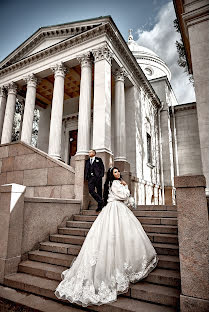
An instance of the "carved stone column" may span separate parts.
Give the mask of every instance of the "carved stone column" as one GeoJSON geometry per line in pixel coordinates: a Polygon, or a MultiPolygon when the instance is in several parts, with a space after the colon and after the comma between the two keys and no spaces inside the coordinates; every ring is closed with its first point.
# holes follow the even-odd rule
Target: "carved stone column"
{"type": "Polygon", "coordinates": [[[91,114],[91,95],[92,73],[92,64],[90,56],[90,53],[88,53],[83,55],[78,58],[81,64],[81,75],[80,90],[79,107],[78,130],[77,152],[76,155],[82,154],[83,155],[88,154],[88,152],[90,148],[90,136],[91,114]]]}
{"type": "Polygon", "coordinates": [[[1,138],[3,125],[5,113],[6,103],[6,90],[3,86],[1,89],[0,87],[0,140],[1,138]]]}
{"type": "Polygon", "coordinates": [[[126,132],[125,111],[125,100],[124,83],[125,71],[121,68],[116,70],[114,74],[115,80],[115,153],[114,157],[115,161],[126,161],[126,132]]]}
{"type": "Polygon", "coordinates": [[[94,74],[94,108],[93,131],[93,148],[100,152],[106,152],[111,153],[111,62],[112,54],[107,45],[105,45],[95,50],[93,50],[93,54],[95,59],[94,74]]]}
{"type": "Polygon", "coordinates": [[[56,159],[61,159],[61,147],[62,125],[63,108],[64,94],[64,81],[66,70],[66,69],[61,62],[52,67],[52,69],[55,75],[54,85],[53,96],[52,104],[51,117],[50,127],[49,142],[49,147],[48,154],[56,159]]]}
{"type": "Polygon", "coordinates": [[[1,144],[10,143],[12,138],[12,132],[15,109],[16,99],[17,88],[16,84],[12,82],[7,86],[8,92],[7,102],[6,105],[5,116],[4,120],[2,133],[1,144]]]}
{"type": "Polygon", "coordinates": [[[32,74],[33,75],[30,75],[25,79],[27,83],[27,90],[25,104],[23,121],[21,137],[21,141],[22,141],[28,144],[31,144],[32,130],[33,122],[34,110],[35,106],[36,94],[37,78],[32,74]]]}

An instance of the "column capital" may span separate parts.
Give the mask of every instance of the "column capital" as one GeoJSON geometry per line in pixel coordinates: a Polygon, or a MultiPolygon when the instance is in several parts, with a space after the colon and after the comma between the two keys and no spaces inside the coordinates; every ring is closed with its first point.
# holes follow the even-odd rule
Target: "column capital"
{"type": "Polygon", "coordinates": [[[17,86],[14,82],[10,82],[12,83],[9,83],[6,87],[8,91],[8,94],[12,94],[16,95],[17,93],[17,86]]]}
{"type": "Polygon", "coordinates": [[[33,74],[31,74],[26,77],[24,77],[25,82],[27,83],[27,88],[28,86],[36,88],[37,84],[38,84],[38,80],[37,77],[33,74]]]}
{"type": "Polygon", "coordinates": [[[100,61],[105,59],[106,60],[111,64],[111,62],[113,55],[112,51],[110,49],[107,44],[104,45],[96,49],[92,50],[92,53],[94,57],[94,60],[95,62],[100,61]]]}
{"type": "Polygon", "coordinates": [[[79,55],[77,58],[79,62],[81,65],[81,67],[91,67],[92,63],[91,56],[90,52],[88,52],[82,55],[79,55]]]}
{"type": "Polygon", "coordinates": [[[0,97],[2,97],[6,98],[6,89],[3,85],[1,88],[0,86],[0,97]]]}
{"type": "Polygon", "coordinates": [[[115,70],[114,73],[115,82],[118,81],[123,81],[124,83],[124,80],[127,75],[126,70],[125,72],[124,68],[119,68],[115,70]]]}
{"type": "Polygon", "coordinates": [[[66,74],[67,70],[68,69],[64,66],[63,62],[61,62],[56,64],[52,66],[51,65],[51,69],[54,73],[55,77],[60,76],[64,78],[66,74]]]}

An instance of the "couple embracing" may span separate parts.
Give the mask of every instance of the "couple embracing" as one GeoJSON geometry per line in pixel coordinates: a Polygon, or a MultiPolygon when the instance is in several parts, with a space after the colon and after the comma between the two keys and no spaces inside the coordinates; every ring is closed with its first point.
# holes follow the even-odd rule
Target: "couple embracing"
{"type": "Polygon", "coordinates": [[[57,297],[85,307],[92,305],[100,305],[116,301],[118,294],[127,292],[130,286],[130,282],[134,283],[143,279],[156,267],[158,260],[156,252],[142,226],[139,221],[128,207],[128,200],[130,197],[130,192],[125,181],[122,180],[119,169],[115,167],[109,168],[104,186],[104,195],[102,200],[102,178],[104,175],[104,166],[101,158],[97,157],[95,150],[90,150],[89,153],[90,158],[86,161],[85,172],[85,176],[88,181],[89,191],[90,193],[98,203],[97,211],[101,211],[92,225],[87,235],[78,255],[73,261],[70,268],[62,272],[62,280],[54,293],[57,297]]]}

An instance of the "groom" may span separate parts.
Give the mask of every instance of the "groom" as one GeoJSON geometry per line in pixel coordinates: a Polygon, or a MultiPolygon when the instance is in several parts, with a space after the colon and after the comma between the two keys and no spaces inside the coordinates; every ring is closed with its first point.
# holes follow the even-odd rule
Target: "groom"
{"type": "Polygon", "coordinates": [[[89,192],[93,198],[97,201],[98,205],[97,209],[96,210],[97,212],[101,211],[103,206],[104,206],[102,198],[102,178],[104,175],[104,165],[102,159],[98,157],[96,157],[96,151],[92,149],[93,150],[89,150],[89,159],[86,159],[84,176],[88,183],[89,192]],[[96,187],[97,193],[95,190],[96,187]]]}

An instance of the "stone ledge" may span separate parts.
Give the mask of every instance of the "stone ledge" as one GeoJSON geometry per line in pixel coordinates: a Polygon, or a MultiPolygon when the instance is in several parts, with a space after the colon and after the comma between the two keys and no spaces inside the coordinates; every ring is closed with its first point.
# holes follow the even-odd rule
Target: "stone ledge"
{"type": "Polygon", "coordinates": [[[206,181],[204,176],[202,175],[189,175],[187,176],[178,176],[174,177],[174,182],[175,188],[191,188],[202,187],[206,187],[206,181]]]}
{"type": "Polygon", "coordinates": [[[191,296],[180,295],[180,303],[181,311],[184,312],[208,312],[209,310],[209,300],[205,300],[200,298],[190,297],[191,296]]]}
{"type": "Polygon", "coordinates": [[[72,199],[53,198],[37,197],[25,197],[24,200],[26,202],[40,202],[45,203],[49,202],[55,203],[66,204],[64,203],[71,204],[80,204],[81,202],[80,200],[72,199]]]}
{"type": "MultiPolygon", "coordinates": [[[[60,166],[68,170],[73,173],[75,173],[75,170],[70,166],[66,164],[61,161],[55,159],[51,157],[46,153],[37,148],[36,148],[21,141],[17,141],[19,142],[15,142],[4,144],[0,144],[0,148],[8,146],[8,147],[12,145],[19,144],[33,151],[34,152],[39,154],[46,158],[52,162],[56,164],[58,165],[56,166],[60,166]]],[[[9,153],[8,155],[5,157],[9,157],[9,153]]],[[[25,154],[20,154],[23,155],[25,154]]],[[[14,155],[17,156],[19,155],[14,155]]]]}

